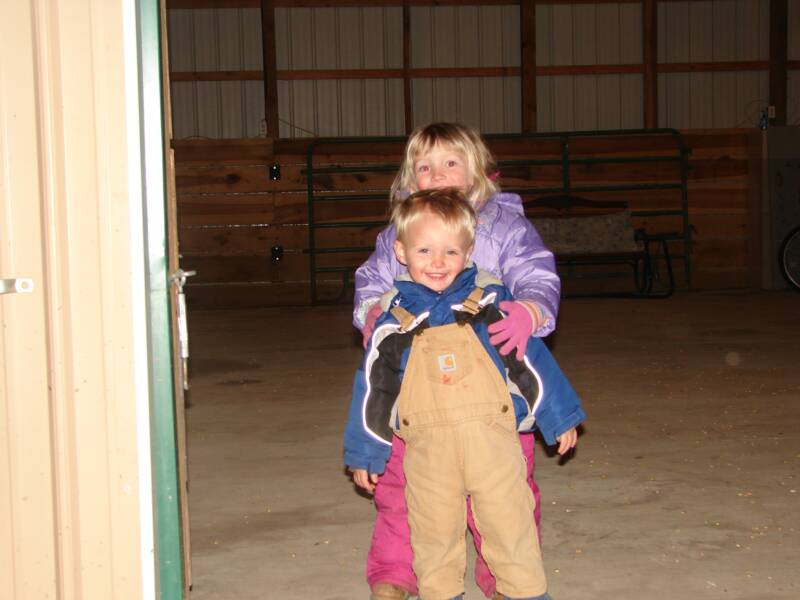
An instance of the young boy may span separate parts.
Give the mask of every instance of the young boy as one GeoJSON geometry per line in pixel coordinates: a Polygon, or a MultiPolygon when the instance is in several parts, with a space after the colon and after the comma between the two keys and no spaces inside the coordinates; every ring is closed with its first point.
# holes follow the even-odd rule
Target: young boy
{"type": "Polygon", "coordinates": [[[541,340],[532,337],[521,361],[513,353],[503,357],[489,341],[488,326],[504,317],[496,305],[512,297],[501,283],[467,263],[475,235],[475,213],[455,188],[420,191],[394,207],[392,219],[397,231],[395,254],[408,271],[381,300],[385,312],[377,321],[362,368],[356,374],[350,416],[345,435],[345,461],[357,485],[371,492],[390,454],[392,431],[406,441],[406,493],[415,569],[421,600],[445,600],[462,597],[465,559],[466,496],[470,496],[485,558],[496,578],[498,593],[510,600],[547,600],[548,594],[536,530],[531,517],[535,504],[526,477],[517,430],[539,429],[548,444],[559,442],[560,454],[574,447],[577,439],[575,428],[585,417],[580,402],[541,340]]]}

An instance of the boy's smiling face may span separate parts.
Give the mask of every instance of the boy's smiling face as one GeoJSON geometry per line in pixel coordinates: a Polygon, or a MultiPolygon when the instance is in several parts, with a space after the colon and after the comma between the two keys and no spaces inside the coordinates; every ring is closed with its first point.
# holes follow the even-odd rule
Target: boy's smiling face
{"type": "Polygon", "coordinates": [[[445,290],[465,267],[472,249],[466,232],[450,227],[438,216],[426,210],[408,227],[404,239],[395,241],[394,248],[398,261],[405,265],[412,280],[440,293],[445,290]]]}

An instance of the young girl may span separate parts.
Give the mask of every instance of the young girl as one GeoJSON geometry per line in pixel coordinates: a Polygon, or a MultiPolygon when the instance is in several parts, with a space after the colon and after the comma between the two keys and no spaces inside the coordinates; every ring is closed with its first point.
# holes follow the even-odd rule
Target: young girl
{"type": "MultiPolygon", "coordinates": [[[[494,163],[478,132],[459,124],[438,123],[415,129],[407,142],[402,165],[390,191],[392,203],[418,190],[446,187],[460,188],[477,212],[478,220],[472,257],[477,266],[499,278],[518,300],[499,305],[508,318],[491,325],[492,344],[503,343],[500,352],[506,355],[513,350],[521,360],[530,335],[544,336],[554,330],[560,295],[560,281],[555,271],[554,258],[524,214],[520,196],[501,192],[488,175],[494,163]]],[[[404,492],[405,482],[403,471],[404,443],[394,436],[391,455],[383,475],[371,481],[378,512],[367,564],[367,578],[374,600],[402,600],[417,592],[417,582],[412,567],[412,553],[404,492]]],[[[379,234],[375,251],[356,273],[354,322],[368,340],[381,309],[378,302],[382,294],[390,289],[395,278],[407,271],[394,254],[395,230],[390,226],[379,234]]],[[[495,580],[480,554],[480,539],[469,511],[468,521],[479,554],[475,570],[476,581],[488,598],[495,594],[495,580]]],[[[533,480],[534,444],[533,434],[521,434],[520,439],[529,470],[528,481],[536,499],[535,520],[539,523],[539,491],[533,480]]]]}

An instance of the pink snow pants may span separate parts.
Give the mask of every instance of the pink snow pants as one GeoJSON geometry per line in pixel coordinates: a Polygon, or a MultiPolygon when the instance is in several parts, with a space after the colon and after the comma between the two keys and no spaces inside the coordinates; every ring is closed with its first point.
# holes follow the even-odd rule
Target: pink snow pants
{"type": "MultiPolygon", "coordinates": [[[[403,469],[405,443],[398,437],[394,435],[391,454],[384,473],[380,478],[375,490],[374,499],[377,510],[377,516],[367,563],[367,580],[370,586],[380,582],[398,585],[417,595],[417,580],[412,568],[412,552],[404,489],[406,484],[403,469]]],[[[487,597],[491,597],[495,590],[495,579],[480,553],[481,539],[475,526],[468,500],[467,514],[468,526],[473,535],[478,554],[475,566],[475,578],[477,584],[487,597]]],[[[540,492],[533,478],[535,438],[532,433],[519,434],[521,445],[528,467],[527,479],[535,498],[534,518],[538,532],[540,521],[540,492]]]]}

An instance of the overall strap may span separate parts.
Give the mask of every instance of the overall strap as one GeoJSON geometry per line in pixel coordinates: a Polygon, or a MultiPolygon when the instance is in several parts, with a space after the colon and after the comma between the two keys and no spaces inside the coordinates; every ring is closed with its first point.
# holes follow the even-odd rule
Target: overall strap
{"type": "Polygon", "coordinates": [[[416,316],[400,306],[395,306],[390,309],[390,312],[398,322],[400,326],[400,331],[404,333],[412,326],[416,320],[416,316]]]}
{"type": "Polygon", "coordinates": [[[472,290],[467,298],[462,302],[463,312],[467,312],[471,315],[475,315],[479,312],[481,307],[479,303],[482,297],[483,297],[484,289],[480,287],[477,287],[472,290]]]}

